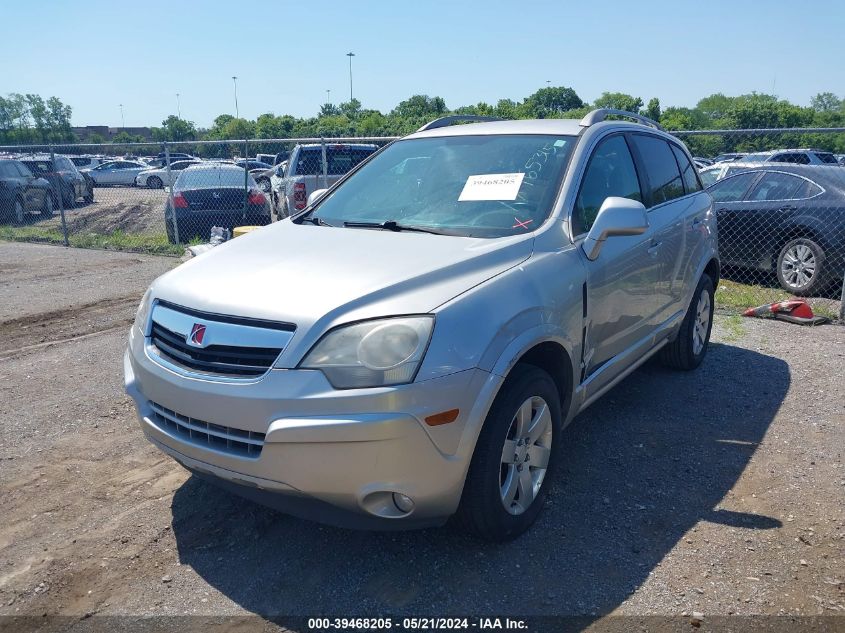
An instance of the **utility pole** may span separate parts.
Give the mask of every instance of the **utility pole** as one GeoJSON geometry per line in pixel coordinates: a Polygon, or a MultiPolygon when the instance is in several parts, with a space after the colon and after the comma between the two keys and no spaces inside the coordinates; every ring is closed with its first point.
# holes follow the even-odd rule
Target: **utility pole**
{"type": "Polygon", "coordinates": [[[176,93],[177,107],[177,117],[181,119],[180,98],[180,93],[176,93]]]}
{"type": "Polygon", "coordinates": [[[237,76],[232,76],[232,78],[234,86],[234,97],[236,113],[236,118],[239,118],[238,100],[237,95],[237,76]]]}
{"type": "Polygon", "coordinates": [[[352,58],[356,55],[351,51],[346,54],[349,58],[349,70],[350,92],[350,103],[352,102],[353,96],[353,92],[352,85],[353,87],[352,78],[352,58]]]}
{"type": "Polygon", "coordinates": [[[121,126],[124,130],[125,128],[125,124],[124,115],[123,104],[119,104],[119,106],[121,114],[121,126]]]}
{"type": "Polygon", "coordinates": [[[331,90],[327,88],[326,92],[327,94],[327,98],[326,103],[330,105],[331,103],[330,94],[331,90]]]}

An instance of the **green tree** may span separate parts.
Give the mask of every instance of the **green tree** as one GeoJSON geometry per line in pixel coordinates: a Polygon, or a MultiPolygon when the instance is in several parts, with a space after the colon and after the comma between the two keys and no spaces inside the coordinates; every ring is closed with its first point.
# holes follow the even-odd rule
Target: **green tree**
{"type": "MultiPolygon", "coordinates": [[[[115,144],[138,143],[146,141],[143,136],[130,134],[125,131],[121,131],[112,138],[111,143],[115,144]]],[[[95,141],[90,141],[90,137],[89,139],[90,143],[95,141]]]]}
{"type": "Polygon", "coordinates": [[[174,141],[174,142],[195,140],[197,132],[194,123],[180,118],[174,115],[169,115],[162,123],[162,128],[152,128],[153,138],[158,141],[174,141]]]}
{"type": "Polygon", "coordinates": [[[561,116],[566,111],[582,107],[584,103],[573,89],[568,87],[546,87],[537,91],[525,99],[524,104],[529,116],[537,118],[552,118],[561,116]]]}
{"type": "Polygon", "coordinates": [[[638,113],[643,104],[642,98],[634,97],[626,93],[614,92],[603,92],[601,96],[592,104],[596,108],[608,108],[622,110],[630,112],[638,113]]]}
{"type": "Polygon", "coordinates": [[[818,94],[811,98],[811,108],[818,112],[833,112],[843,110],[845,107],[845,100],[839,98],[838,96],[831,92],[824,92],[818,94]]]}
{"type": "Polygon", "coordinates": [[[390,114],[394,117],[402,119],[418,119],[422,118],[431,119],[441,117],[448,111],[444,99],[438,96],[430,97],[427,95],[414,95],[398,104],[390,114]]]}
{"type": "Polygon", "coordinates": [[[661,114],[661,109],[659,99],[655,97],[655,98],[650,99],[645,109],[641,113],[642,115],[647,117],[655,121],[659,121],[661,114]]]}

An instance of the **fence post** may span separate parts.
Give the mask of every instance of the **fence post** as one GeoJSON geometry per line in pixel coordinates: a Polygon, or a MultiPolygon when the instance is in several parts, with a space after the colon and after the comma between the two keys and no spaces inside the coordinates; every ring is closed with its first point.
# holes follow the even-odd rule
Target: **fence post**
{"type": "Polygon", "coordinates": [[[843,278],[841,294],[840,299],[840,306],[839,317],[840,321],[845,322],[845,272],[843,272],[843,278]]]}
{"type": "Polygon", "coordinates": [[[246,222],[248,210],[248,197],[249,195],[248,190],[249,168],[248,140],[244,138],[244,148],[243,146],[244,154],[244,191],[243,214],[243,221],[246,222]]]}
{"type": "Polygon", "coordinates": [[[322,158],[322,166],[323,184],[323,188],[326,189],[328,188],[327,173],[327,157],[325,139],[321,137],[320,142],[321,142],[322,158]]]}
{"type": "Polygon", "coordinates": [[[180,244],[180,241],[178,225],[175,208],[173,201],[173,183],[171,169],[171,162],[168,142],[163,142],[164,148],[167,171],[168,187],[168,198],[172,216],[173,232],[176,245],[180,244]]]}
{"type": "MultiPolygon", "coordinates": [[[[65,213],[64,208],[62,186],[62,178],[59,173],[58,182],[58,201],[61,219],[64,246],[69,248],[69,239],[65,213]]],[[[50,146],[50,161],[53,166],[53,171],[55,175],[59,171],[55,169],[55,154],[53,146],[50,146]]]]}

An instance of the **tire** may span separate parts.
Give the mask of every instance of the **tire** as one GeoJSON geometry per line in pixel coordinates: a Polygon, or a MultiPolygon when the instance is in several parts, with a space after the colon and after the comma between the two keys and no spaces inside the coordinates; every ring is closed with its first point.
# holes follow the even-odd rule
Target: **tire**
{"type": "Polygon", "coordinates": [[[699,280],[690,305],[683,320],[677,337],[661,349],[660,358],[663,363],[671,368],[683,370],[691,370],[697,368],[703,360],[706,354],[712,329],[714,306],[714,291],[713,282],[709,276],[705,274],[699,280]]]}
{"type": "Polygon", "coordinates": [[[166,231],[169,244],[176,244],[175,233],[173,225],[171,221],[166,220],[165,225],[166,223],[166,231]]]}
{"type": "Polygon", "coordinates": [[[502,542],[516,538],[529,528],[542,510],[550,478],[557,461],[555,448],[561,427],[560,397],[554,382],[546,372],[534,366],[522,364],[516,366],[504,383],[489,412],[480,433],[470,465],[456,518],[466,530],[486,540],[502,542]]]}
{"type": "Polygon", "coordinates": [[[824,289],[826,278],[825,253],[819,244],[808,238],[800,237],[792,239],[785,244],[780,251],[777,258],[776,271],[778,281],[782,288],[796,295],[805,296],[816,294],[824,289]]]}
{"type": "Polygon", "coordinates": [[[93,192],[94,185],[92,181],[89,186],[86,194],[83,198],[83,201],[88,204],[93,203],[94,199],[94,190],[93,192]]]}
{"type": "Polygon", "coordinates": [[[23,224],[25,217],[25,208],[21,199],[19,198],[15,198],[12,214],[12,220],[17,224],[23,224]]]}
{"type": "Polygon", "coordinates": [[[152,176],[147,179],[147,186],[152,189],[163,189],[163,182],[160,178],[156,176],[152,176]]]}
{"type": "Polygon", "coordinates": [[[64,191],[62,195],[63,205],[65,209],[73,209],[76,205],[76,199],[74,193],[72,189],[64,191]]]}
{"type": "Polygon", "coordinates": [[[54,211],[54,207],[52,195],[49,192],[45,194],[44,199],[43,208],[42,206],[41,214],[44,219],[52,219],[54,211]]]}

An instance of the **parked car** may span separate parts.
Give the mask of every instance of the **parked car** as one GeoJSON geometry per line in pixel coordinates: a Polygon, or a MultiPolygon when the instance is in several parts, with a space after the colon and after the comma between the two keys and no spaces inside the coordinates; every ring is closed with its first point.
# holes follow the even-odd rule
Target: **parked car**
{"type": "Polygon", "coordinates": [[[326,146],[327,176],[323,176],[322,155],[322,146],[318,144],[296,145],[292,151],[285,172],[278,167],[270,178],[272,197],[275,207],[281,218],[306,208],[307,195],[313,191],[330,186],[377,150],[377,146],[369,144],[334,144],[326,146]]]}
{"type": "Polygon", "coordinates": [[[713,158],[713,164],[724,162],[729,162],[737,160],[745,156],[745,153],[722,153],[713,158]]]}
{"type": "Polygon", "coordinates": [[[280,163],[286,160],[289,156],[290,152],[286,150],[284,150],[275,154],[265,154],[261,153],[256,155],[255,160],[266,163],[272,166],[278,165],[280,163]]]}
{"type": "Polygon", "coordinates": [[[96,186],[113,185],[123,185],[130,186],[135,185],[137,176],[141,173],[149,170],[149,166],[137,161],[119,160],[102,164],[90,170],[84,171],[93,181],[96,186]]]}
{"type": "Polygon", "coordinates": [[[29,212],[38,212],[42,217],[49,218],[53,216],[53,203],[52,186],[46,179],[34,175],[27,166],[17,160],[9,159],[0,159],[0,221],[22,224],[29,212]]]}
{"type": "Polygon", "coordinates": [[[719,246],[722,263],[775,273],[782,288],[796,295],[813,295],[825,290],[834,282],[841,282],[845,268],[845,175],[838,166],[820,167],[770,164],[749,169],[723,179],[706,189],[713,198],[719,225],[719,246]]]}
{"type": "Polygon", "coordinates": [[[255,179],[260,190],[265,193],[271,195],[271,202],[274,201],[272,197],[277,195],[272,189],[272,178],[276,173],[283,174],[287,168],[287,161],[283,161],[277,166],[272,167],[263,171],[257,172],[252,172],[255,179]]]}
{"type": "Polygon", "coordinates": [[[693,162],[696,167],[700,169],[709,166],[713,164],[713,161],[709,159],[700,157],[693,157],[693,162]]]}
{"type": "MultiPolygon", "coordinates": [[[[177,161],[194,160],[200,160],[190,154],[181,152],[169,152],[170,160],[171,164],[177,161]]],[[[167,156],[165,152],[160,152],[157,156],[151,159],[150,162],[151,166],[156,167],[162,167],[166,166],[166,162],[167,156]]]]}
{"type": "Polygon", "coordinates": [[[272,168],[272,165],[267,163],[255,160],[247,160],[240,159],[232,162],[237,166],[243,168],[247,165],[246,169],[251,173],[255,171],[263,172],[267,170],[272,168]]]}
{"type": "Polygon", "coordinates": [[[135,178],[135,184],[138,186],[148,187],[154,189],[159,189],[165,186],[173,186],[181,171],[195,165],[201,164],[203,161],[196,160],[184,160],[172,162],[170,168],[170,175],[168,179],[168,171],[166,166],[140,171],[135,178]]]}
{"type": "Polygon", "coordinates": [[[528,528],[542,510],[552,472],[560,463],[561,430],[579,413],[655,353],[676,369],[695,369],[705,357],[712,323],[714,288],[720,279],[715,216],[685,146],[648,119],[614,110],[596,110],[581,120],[520,120],[447,126],[456,116],[431,123],[369,158],[326,192],[312,191],[310,205],[297,215],[223,244],[160,277],[142,297],[124,360],[126,390],[137,406],[142,431],[156,446],[203,479],[292,514],[354,527],[399,529],[441,524],[456,512],[464,526],[490,540],[512,539],[528,528]],[[624,115],[649,125],[605,118],[624,115]]]}
{"type": "Polygon", "coordinates": [[[80,171],[84,169],[92,169],[106,162],[113,160],[114,159],[98,156],[67,156],[80,171]]]}
{"type": "Polygon", "coordinates": [[[739,161],[722,161],[708,167],[703,168],[699,170],[699,176],[704,186],[708,187],[718,181],[730,175],[767,165],[764,163],[754,163],[739,161]]]}
{"type": "Polygon", "coordinates": [[[75,206],[78,199],[82,198],[86,202],[92,202],[94,198],[91,185],[71,161],[66,156],[54,155],[53,159],[48,155],[21,156],[20,161],[34,174],[47,180],[52,186],[54,206],[58,206],[59,198],[65,208],[71,208],[75,206]]]}
{"type": "Polygon", "coordinates": [[[838,162],[832,153],[819,150],[809,149],[788,149],[786,150],[779,150],[749,153],[737,160],[741,162],[755,162],[764,163],[768,162],[787,163],[807,165],[836,165],[838,162]]]}
{"type": "Polygon", "coordinates": [[[236,166],[219,163],[205,163],[188,167],[181,172],[173,188],[172,206],[169,198],[165,207],[165,222],[168,238],[171,243],[186,242],[196,238],[208,241],[211,228],[216,225],[230,229],[243,225],[265,225],[271,221],[270,206],[266,197],[258,188],[252,176],[246,174],[248,188],[244,188],[244,169],[236,166]]]}

